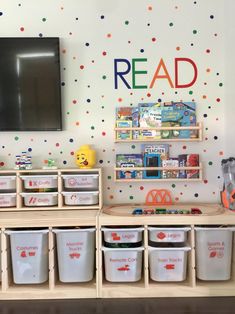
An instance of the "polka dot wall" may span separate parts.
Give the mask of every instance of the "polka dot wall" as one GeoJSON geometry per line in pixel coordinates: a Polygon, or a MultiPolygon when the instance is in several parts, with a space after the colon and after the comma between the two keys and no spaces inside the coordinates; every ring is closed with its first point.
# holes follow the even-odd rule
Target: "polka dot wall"
{"type": "MultiPolygon", "coordinates": [[[[74,153],[82,144],[91,144],[97,152],[97,166],[102,167],[104,171],[104,199],[106,203],[135,202],[143,202],[148,191],[153,188],[166,188],[171,190],[176,201],[218,201],[221,184],[220,162],[224,154],[224,85],[223,41],[224,43],[222,4],[221,0],[180,0],[131,1],[89,0],[52,1],[44,0],[38,2],[26,0],[0,0],[0,37],[60,37],[61,72],[62,80],[61,84],[64,126],[63,132],[0,132],[0,168],[13,168],[16,154],[26,150],[31,153],[34,167],[41,167],[45,158],[55,158],[59,167],[75,167],[74,153]],[[154,102],[159,100],[164,101],[195,101],[197,105],[197,120],[203,122],[203,141],[199,143],[172,143],[170,148],[172,157],[182,153],[199,153],[204,167],[204,180],[200,183],[181,182],[163,183],[146,182],[121,184],[114,182],[113,170],[116,153],[140,153],[140,143],[114,144],[115,107],[120,106],[134,106],[141,102],[154,102]],[[139,89],[129,89],[119,81],[118,89],[114,88],[114,58],[122,58],[130,61],[134,58],[144,58],[148,60],[140,65],[140,70],[144,70],[148,73],[138,78],[138,83],[149,86],[160,59],[163,59],[174,83],[174,58],[189,58],[194,61],[198,69],[198,77],[196,83],[188,88],[172,88],[167,80],[157,80],[153,88],[139,89]]],[[[186,67],[180,77],[183,83],[190,81],[192,74],[186,67]]],[[[126,77],[130,83],[132,79],[130,72],[126,77]]]]}

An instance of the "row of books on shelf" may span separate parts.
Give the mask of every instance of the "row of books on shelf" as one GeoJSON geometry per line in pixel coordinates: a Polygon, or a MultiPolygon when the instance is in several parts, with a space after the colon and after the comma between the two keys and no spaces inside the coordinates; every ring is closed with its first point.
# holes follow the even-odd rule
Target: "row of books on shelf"
{"type": "Polygon", "coordinates": [[[116,154],[116,164],[117,168],[130,168],[128,169],[118,170],[116,175],[118,179],[162,179],[177,178],[181,179],[185,178],[190,179],[199,178],[199,170],[197,169],[186,170],[182,169],[169,169],[167,168],[188,167],[199,167],[199,154],[181,154],[174,158],[169,156],[169,144],[158,144],[154,145],[148,144],[142,144],[141,147],[141,154],[116,154]],[[142,167],[146,168],[151,167],[162,167],[167,169],[160,170],[158,169],[145,170],[141,170],[135,169],[131,170],[132,166],[134,168],[142,167]]]}
{"type": "Polygon", "coordinates": [[[146,128],[146,130],[120,130],[116,131],[116,138],[120,140],[143,139],[157,139],[180,138],[196,138],[198,134],[197,130],[149,130],[149,128],[168,127],[187,127],[196,126],[196,102],[171,102],[167,103],[141,103],[134,107],[120,107],[116,108],[116,128],[146,128]]]}

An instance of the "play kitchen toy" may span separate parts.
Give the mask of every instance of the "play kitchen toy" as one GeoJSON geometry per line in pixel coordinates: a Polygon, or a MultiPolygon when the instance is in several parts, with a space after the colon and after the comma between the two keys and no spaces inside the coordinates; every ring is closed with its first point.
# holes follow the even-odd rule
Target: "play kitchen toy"
{"type": "Polygon", "coordinates": [[[80,192],[76,191],[70,192],[63,191],[62,194],[64,197],[64,203],[67,205],[93,205],[98,204],[99,200],[99,192],[97,191],[84,191],[80,192]]]}
{"type": "Polygon", "coordinates": [[[15,192],[16,190],[16,176],[14,175],[1,175],[0,178],[0,192],[15,192]]]}
{"type": "Polygon", "coordinates": [[[153,243],[182,243],[186,242],[187,238],[187,233],[190,229],[190,227],[173,227],[167,226],[169,227],[148,227],[149,240],[153,243]]]}
{"type": "Polygon", "coordinates": [[[30,192],[53,192],[57,191],[58,187],[58,176],[56,175],[22,175],[19,177],[23,180],[25,191],[30,192]]]}
{"type": "Polygon", "coordinates": [[[93,279],[94,275],[95,248],[95,228],[56,228],[52,230],[56,234],[57,246],[58,261],[59,271],[59,280],[62,282],[87,282],[93,279]]]}
{"type": "Polygon", "coordinates": [[[13,275],[13,279],[15,284],[37,284],[42,283],[48,280],[48,229],[42,229],[40,230],[6,230],[5,233],[10,236],[10,241],[13,275]]]}
{"type": "Polygon", "coordinates": [[[186,279],[187,257],[187,253],[190,249],[190,247],[149,247],[149,260],[150,278],[155,281],[161,281],[159,282],[170,281],[183,281],[186,279]]]}
{"type": "Polygon", "coordinates": [[[196,233],[196,275],[198,279],[205,280],[229,280],[231,276],[232,249],[233,230],[235,232],[235,227],[216,227],[210,226],[208,227],[195,227],[196,233]]]}
{"type": "Polygon", "coordinates": [[[28,207],[41,206],[54,206],[58,204],[58,193],[56,192],[46,192],[44,193],[39,192],[35,193],[20,193],[24,200],[24,205],[28,207]]]}
{"type": "Polygon", "coordinates": [[[135,282],[141,280],[142,266],[142,258],[144,247],[132,248],[111,248],[103,247],[102,249],[104,253],[104,259],[105,277],[107,281],[114,282],[135,282]]]}
{"type": "Polygon", "coordinates": [[[81,168],[88,169],[93,168],[96,163],[96,152],[89,146],[91,145],[83,145],[77,150],[75,154],[76,158],[76,163],[79,168],[81,168]]]}
{"type": "Polygon", "coordinates": [[[67,175],[62,175],[65,190],[98,190],[99,184],[99,175],[97,174],[65,174],[67,175]]]}
{"type": "Polygon", "coordinates": [[[130,228],[116,228],[102,227],[101,230],[103,232],[104,242],[104,246],[107,247],[125,248],[136,247],[140,247],[142,244],[143,230],[145,229],[142,227],[130,228]]]}

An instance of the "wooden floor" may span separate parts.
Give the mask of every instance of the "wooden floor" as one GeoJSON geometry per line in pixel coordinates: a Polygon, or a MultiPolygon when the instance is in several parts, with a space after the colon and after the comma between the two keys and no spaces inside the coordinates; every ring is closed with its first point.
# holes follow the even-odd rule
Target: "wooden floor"
{"type": "Polygon", "coordinates": [[[102,299],[72,300],[22,301],[0,301],[0,314],[78,314],[155,314],[166,314],[170,313],[175,314],[235,314],[235,297],[228,297],[214,298],[170,298],[138,299],[102,299]]]}

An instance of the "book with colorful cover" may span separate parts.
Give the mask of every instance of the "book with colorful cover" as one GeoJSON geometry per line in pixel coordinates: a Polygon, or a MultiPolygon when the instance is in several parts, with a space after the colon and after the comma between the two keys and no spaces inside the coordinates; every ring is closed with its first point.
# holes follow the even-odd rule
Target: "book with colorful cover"
{"type": "MultiPolygon", "coordinates": [[[[148,168],[149,167],[159,167],[161,162],[160,158],[160,154],[152,153],[145,153],[144,156],[144,167],[148,168]]],[[[152,170],[144,170],[143,173],[143,178],[146,179],[157,179],[161,177],[161,173],[160,170],[155,170],[156,169],[152,170]]]]}
{"type": "Polygon", "coordinates": [[[159,154],[160,156],[160,167],[162,164],[162,160],[170,159],[169,158],[169,144],[141,144],[141,151],[144,156],[146,153],[151,154],[159,154]]]}
{"type": "MultiPolygon", "coordinates": [[[[175,102],[174,104],[174,108],[176,109],[185,110],[189,112],[190,120],[190,126],[196,126],[197,122],[196,117],[196,103],[194,102],[175,102]]],[[[198,137],[198,130],[190,130],[190,138],[194,138],[198,137]]]]}
{"type": "MultiPolygon", "coordinates": [[[[179,168],[180,167],[186,167],[187,165],[187,154],[182,154],[178,155],[179,168]]],[[[186,170],[179,170],[179,178],[187,178],[187,175],[186,170]]]]}
{"type": "Polygon", "coordinates": [[[146,130],[144,130],[140,131],[142,140],[143,139],[160,139],[161,137],[161,132],[156,130],[148,130],[148,128],[162,127],[161,126],[161,104],[157,103],[141,103],[137,106],[139,106],[139,126],[142,128],[146,127],[146,130]]]}
{"type": "MultiPolygon", "coordinates": [[[[139,108],[137,107],[132,107],[132,126],[133,128],[138,127],[139,127],[139,108]]],[[[132,133],[132,138],[135,139],[140,139],[140,131],[136,130],[133,130],[132,133]]]]}
{"type": "MultiPolygon", "coordinates": [[[[162,127],[186,126],[190,126],[190,118],[189,111],[185,110],[180,110],[176,109],[170,110],[165,110],[163,109],[161,114],[162,116],[162,127]]],[[[162,138],[190,138],[190,130],[165,130],[167,131],[162,131],[162,135],[161,133],[162,138]]]]}
{"type": "MultiPolygon", "coordinates": [[[[162,179],[177,178],[179,177],[179,171],[177,170],[169,170],[165,169],[167,170],[162,170],[162,179]]],[[[178,158],[170,158],[170,159],[162,161],[162,167],[179,167],[178,158]]]]}
{"type": "MultiPolygon", "coordinates": [[[[188,154],[187,157],[187,166],[190,167],[194,167],[199,166],[199,154],[188,154]]],[[[187,170],[187,177],[188,179],[195,178],[199,178],[199,170],[187,170]]]]}
{"type": "MultiPolygon", "coordinates": [[[[132,131],[128,130],[120,130],[116,131],[116,138],[119,140],[131,140],[132,138],[132,131]]],[[[121,128],[128,128],[132,127],[132,121],[126,120],[117,120],[116,123],[116,127],[121,128]]]]}
{"type": "MultiPolygon", "coordinates": [[[[143,166],[143,162],[142,155],[140,154],[117,154],[116,157],[116,166],[121,168],[130,167],[141,167],[143,166]]],[[[142,171],[134,170],[126,170],[121,171],[117,171],[117,178],[120,179],[141,179],[142,177],[142,171]]]]}

